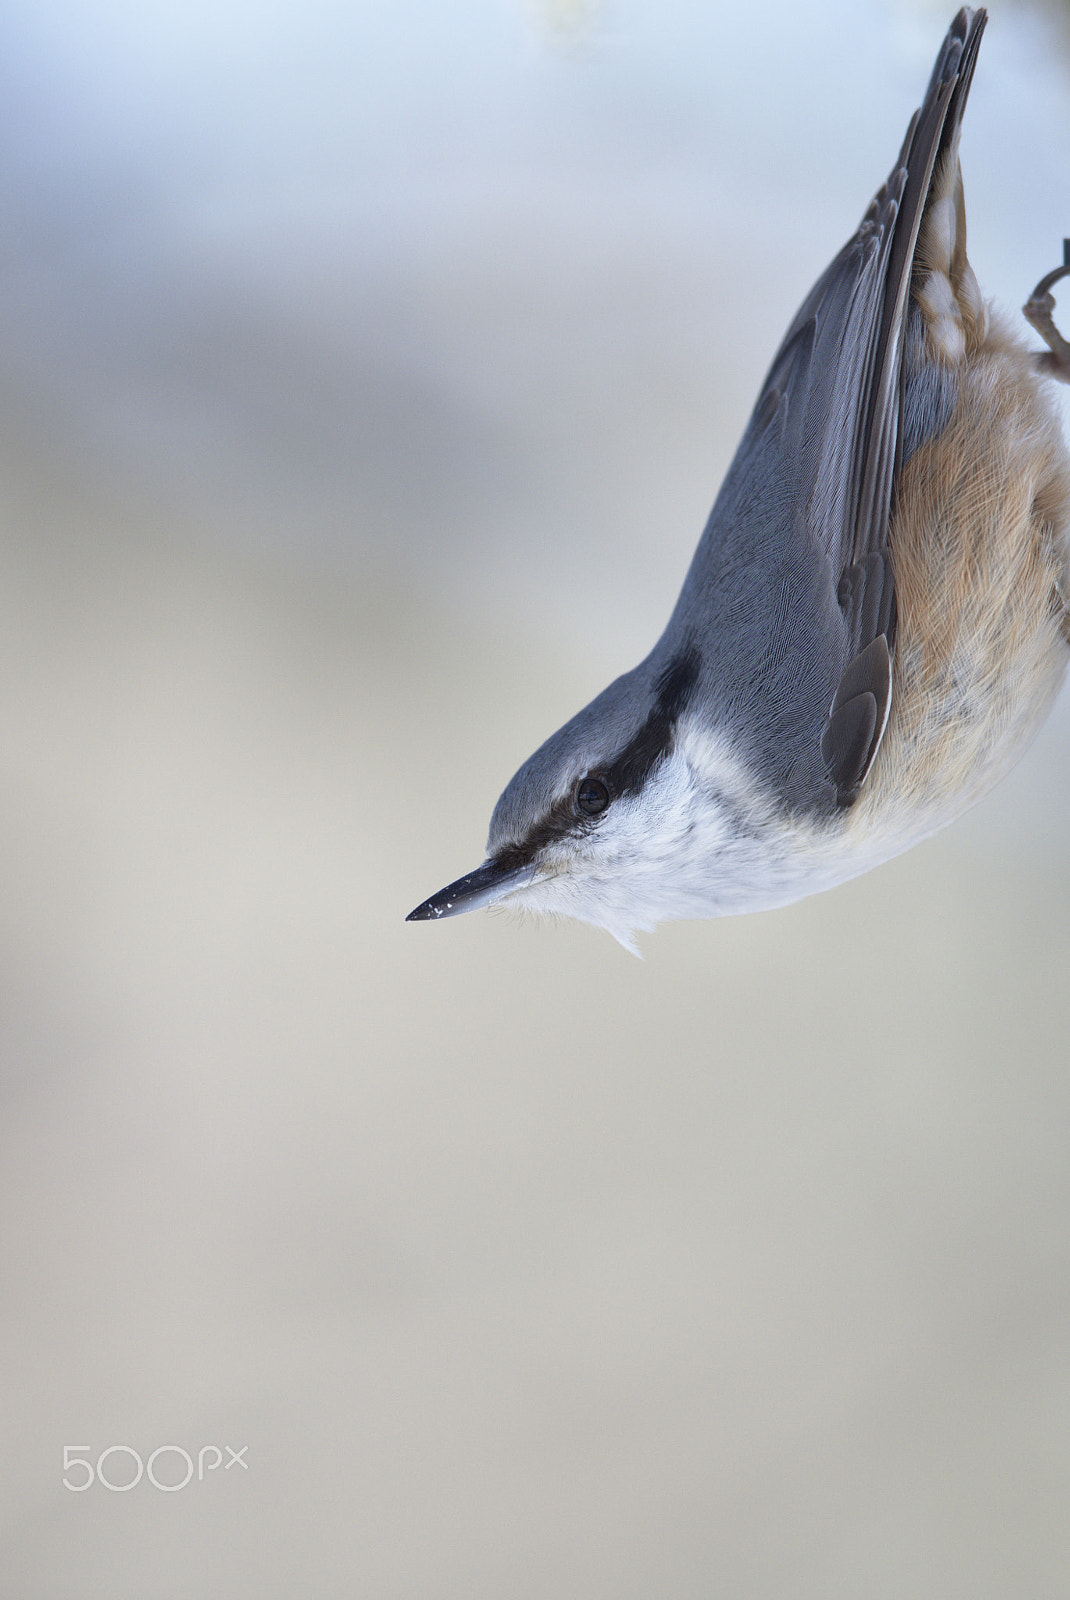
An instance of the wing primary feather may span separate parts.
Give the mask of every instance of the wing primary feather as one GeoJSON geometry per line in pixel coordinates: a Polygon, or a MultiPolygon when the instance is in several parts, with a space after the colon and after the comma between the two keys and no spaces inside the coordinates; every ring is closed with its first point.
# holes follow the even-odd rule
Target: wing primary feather
{"type": "Polygon", "coordinates": [[[865,360],[866,381],[862,394],[855,397],[857,409],[847,503],[854,513],[837,595],[847,620],[851,654],[834,698],[821,746],[840,806],[854,801],[873,763],[890,711],[892,690],[891,651],[895,640],[896,606],[888,537],[895,489],[903,459],[903,419],[905,404],[904,347],[908,303],[917,241],[937,164],[956,145],[986,17],[985,12],[963,9],[955,17],[936,62],[922,106],[911,121],[897,167],[869,210],[860,234],[869,226],[875,209],[881,240],[879,299],[865,360]],[[876,713],[870,725],[865,695],[873,695],[876,713]]]}

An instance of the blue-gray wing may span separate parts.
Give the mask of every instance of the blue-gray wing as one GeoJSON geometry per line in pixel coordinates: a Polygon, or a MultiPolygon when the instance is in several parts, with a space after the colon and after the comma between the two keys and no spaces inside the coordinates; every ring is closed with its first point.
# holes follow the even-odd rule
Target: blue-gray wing
{"type": "Polygon", "coordinates": [[[870,205],[857,231],[819,279],[793,321],[774,360],[690,571],[675,616],[691,632],[701,606],[720,608],[716,627],[745,668],[761,703],[746,706],[746,727],[756,730],[770,775],[790,803],[800,806],[853,802],[875,757],[890,711],[896,604],[888,537],[897,474],[902,464],[907,376],[903,357],[910,318],[921,318],[909,295],[915,248],[935,166],[956,139],[986,17],[964,9],[957,15],[941,47],[923,104],[910,123],[897,163],[870,205]]]}

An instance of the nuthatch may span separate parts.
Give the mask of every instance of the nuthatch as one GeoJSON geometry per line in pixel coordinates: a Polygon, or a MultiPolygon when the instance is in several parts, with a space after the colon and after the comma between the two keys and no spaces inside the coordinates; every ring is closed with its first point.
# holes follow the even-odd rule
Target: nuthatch
{"type": "Polygon", "coordinates": [[[979,797],[1020,757],[1050,706],[1070,660],[1070,459],[1046,380],[1070,380],[1070,347],[1053,326],[1051,284],[1070,271],[1070,258],[1040,283],[1024,312],[1050,349],[1036,355],[984,301],[968,259],[958,136],[987,14],[963,8],[951,25],[895,166],[854,233],[806,298],[774,359],[665,631],[645,661],[613,683],[536,751],[506,787],[492,816],[486,862],[412,911],[410,920],[436,919],[498,902],[600,924],[634,950],[634,932],[670,918],[702,917],[778,906],[872,868],[941,828],[979,797]]]}

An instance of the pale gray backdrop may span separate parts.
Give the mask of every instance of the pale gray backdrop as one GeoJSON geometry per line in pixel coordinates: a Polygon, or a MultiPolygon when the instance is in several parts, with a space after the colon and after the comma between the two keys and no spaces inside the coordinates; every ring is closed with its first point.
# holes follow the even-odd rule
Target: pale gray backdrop
{"type": "MultiPolygon", "coordinates": [[[[1070,1590],[1070,871],[1068,702],[1000,792],[944,837],[840,892],[765,917],[663,928],[636,963],[601,933],[482,915],[439,926],[405,926],[405,911],[480,859],[492,802],[520,759],[657,637],[767,364],[791,314],[890,166],[953,7],[911,0],[741,6],[668,0],[406,0],[396,4],[43,2],[0,11],[0,528],[1,1329],[0,1590],[6,1600],[212,1600],[218,1596],[378,1600],[708,1600],[1001,1600],[1070,1590]]],[[[963,144],[973,257],[984,288],[1012,308],[1056,261],[1070,222],[1070,81],[1065,14],[995,2],[963,144]]]]}

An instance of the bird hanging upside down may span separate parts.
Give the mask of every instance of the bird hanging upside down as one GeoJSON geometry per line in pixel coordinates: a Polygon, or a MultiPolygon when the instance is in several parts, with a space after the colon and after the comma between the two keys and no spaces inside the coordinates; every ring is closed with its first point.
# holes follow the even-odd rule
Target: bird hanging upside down
{"type": "Polygon", "coordinates": [[[1070,348],[1053,324],[1051,286],[1070,271],[1070,255],[1038,285],[1024,312],[1049,349],[1035,354],[983,298],[968,259],[958,136],[987,13],[963,8],[952,23],[896,164],[853,235],[806,298],[776,355],[663,635],[643,663],[616,681],[541,746],[511,780],[494,809],[485,864],[420,905],[408,920],[432,920],[499,902],[596,923],[634,950],[634,933],[667,919],[711,916],[778,906],[866,871],[942,828],[996,782],[1023,753],[1053,701],[1070,659],[1070,459],[1050,391],[1050,378],[1070,381],[1070,348]]]}

